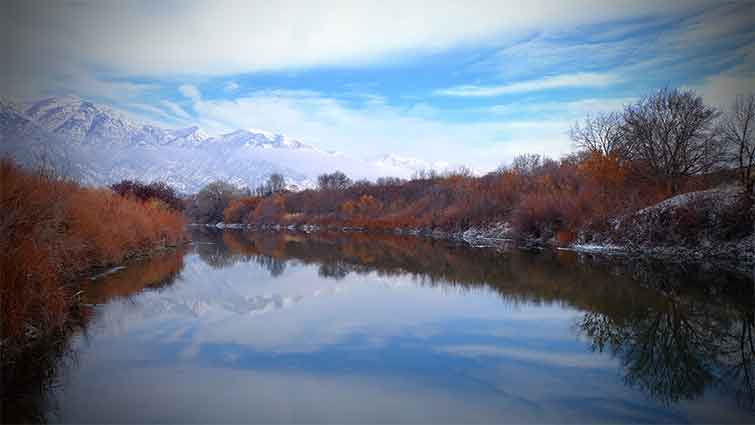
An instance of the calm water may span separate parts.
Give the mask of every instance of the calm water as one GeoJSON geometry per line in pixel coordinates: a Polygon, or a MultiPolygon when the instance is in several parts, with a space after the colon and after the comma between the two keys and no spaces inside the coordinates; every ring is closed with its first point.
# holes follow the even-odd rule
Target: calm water
{"type": "Polygon", "coordinates": [[[39,382],[18,382],[18,399],[4,403],[6,419],[33,418],[65,423],[174,422],[416,422],[613,423],[754,422],[753,282],[746,277],[720,271],[645,264],[618,266],[565,253],[533,253],[512,249],[502,253],[407,237],[351,235],[262,234],[228,231],[196,233],[193,247],[137,264],[86,284],[86,317],[65,343],[40,356],[50,375],[39,382]]]}

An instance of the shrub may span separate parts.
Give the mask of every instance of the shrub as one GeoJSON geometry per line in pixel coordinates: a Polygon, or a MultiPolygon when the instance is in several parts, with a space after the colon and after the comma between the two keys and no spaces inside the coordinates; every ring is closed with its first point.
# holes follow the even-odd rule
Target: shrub
{"type": "Polygon", "coordinates": [[[182,211],[184,207],[183,203],[173,188],[164,182],[154,182],[147,184],[138,181],[126,180],[120,182],[109,186],[115,193],[125,197],[132,197],[143,202],[147,202],[153,200],[158,200],[162,202],[170,208],[177,211],[182,211]]]}
{"type": "Polygon", "coordinates": [[[223,211],[224,223],[243,223],[248,221],[250,213],[254,212],[260,202],[261,198],[259,197],[241,197],[230,201],[228,207],[223,211]]]}
{"type": "Polygon", "coordinates": [[[76,276],[91,268],[120,262],[131,256],[153,249],[158,245],[175,244],[184,240],[184,218],[171,207],[156,198],[145,203],[132,197],[122,197],[108,189],[84,188],[73,182],[58,180],[43,173],[24,171],[12,161],[2,160],[0,164],[0,180],[2,184],[0,195],[0,249],[0,308],[3,318],[0,331],[3,354],[7,355],[11,347],[20,347],[46,333],[54,332],[64,326],[74,300],[74,289],[70,284],[76,276]]]}

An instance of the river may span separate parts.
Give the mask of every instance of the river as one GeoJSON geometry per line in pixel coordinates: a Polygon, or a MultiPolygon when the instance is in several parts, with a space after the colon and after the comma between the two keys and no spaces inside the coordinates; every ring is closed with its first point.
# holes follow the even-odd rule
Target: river
{"type": "Polygon", "coordinates": [[[477,248],[413,237],[335,233],[263,233],[198,229],[189,248],[166,253],[85,282],[82,320],[62,342],[35,354],[6,383],[14,386],[3,412],[5,421],[29,420],[56,423],[276,423],[281,422],[480,423],[613,423],[754,422],[754,298],[752,277],[710,267],[676,266],[651,262],[621,263],[564,252],[477,248]]]}

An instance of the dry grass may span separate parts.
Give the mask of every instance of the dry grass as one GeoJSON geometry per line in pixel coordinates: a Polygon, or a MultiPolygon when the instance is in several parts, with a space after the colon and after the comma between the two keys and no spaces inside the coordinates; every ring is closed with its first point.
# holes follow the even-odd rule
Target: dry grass
{"type": "Polygon", "coordinates": [[[35,339],[64,326],[75,298],[75,290],[67,284],[76,276],[94,267],[101,267],[121,262],[129,257],[153,250],[158,247],[180,243],[185,239],[184,217],[158,201],[143,202],[122,197],[107,189],[84,188],[73,182],[58,179],[42,172],[27,172],[11,161],[3,160],[0,165],[0,253],[0,306],[3,320],[0,326],[4,355],[10,347],[20,347],[35,339]]]}

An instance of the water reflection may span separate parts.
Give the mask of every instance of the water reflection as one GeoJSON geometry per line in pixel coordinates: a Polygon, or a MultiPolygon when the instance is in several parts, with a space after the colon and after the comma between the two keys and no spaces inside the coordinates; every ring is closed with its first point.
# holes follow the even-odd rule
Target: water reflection
{"type": "Polygon", "coordinates": [[[671,265],[654,262],[637,262],[626,265],[587,263],[579,264],[577,255],[566,252],[551,258],[548,254],[534,255],[512,250],[502,255],[489,250],[470,252],[469,248],[408,237],[329,234],[304,237],[289,236],[277,239],[275,244],[259,242],[270,238],[266,234],[234,232],[222,235],[228,246],[247,257],[271,258],[275,255],[320,264],[318,276],[340,280],[350,273],[369,273],[375,271],[384,276],[411,274],[423,285],[454,285],[462,287],[489,286],[508,302],[541,303],[557,300],[586,311],[576,322],[579,333],[590,338],[592,350],[607,351],[621,360],[625,383],[637,387],[653,398],[665,404],[698,398],[712,385],[735,393],[740,406],[752,409],[755,402],[753,370],[754,341],[752,336],[755,300],[752,282],[745,276],[721,270],[705,270],[691,265],[671,265]]]}
{"type": "Polygon", "coordinates": [[[82,283],[83,305],[75,312],[69,327],[56,334],[52,335],[35,345],[25,356],[10,367],[5,367],[2,372],[2,389],[1,394],[2,410],[2,423],[38,423],[45,422],[48,415],[58,407],[53,392],[59,389],[61,383],[57,380],[60,367],[79,367],[77,351],[70,348],[71,338],[80,337],[86,339],[88,330],[98,319],[97,305],[116,299],[126,299],[145,290],[158,290],[169,286],[174,283],[183,267],[183,260],[186,250],[182,248],[161,253],[145,260],[135,261],[116,273],[106,274],[98,279],[84,279],[82,283]]]}
{"type": "Polygon", "coordinates": [[[751,422],[753,418],[753,281],[727,271],[672,267],[657,263],[614,264],[565,253],[529,253],[517,250],[473,249],[451,243],[391,235],[267,233],[197,229],[192,250],[128,268],[87,285],[87,321],[69,335],[68,351],[77,361],[51,357],[55,379],[47,379],[33,407],[13,405],[14,416],[64,422],[528,422],[751,422]]]}
{"type": "Polygon", "coordinates": [[[739,298],[728,299],[726,304],[713,303],[709,300],[688,296],[681,292],[666,294],[662,308],[636,312],[628,316],[614,316],[599,312],[587,312],[579,322],[579,328],[593,340],[593,349],[601,351],[606,349],[622,359],[626,382],[641,388],[653,397],[667,403],[700,397],[708,386],[717,385],[735,393],[740,405],[752,409],[753,405],[753,331],[752,285],[742,285],[738,288],[743,292],[739,298]]]}

